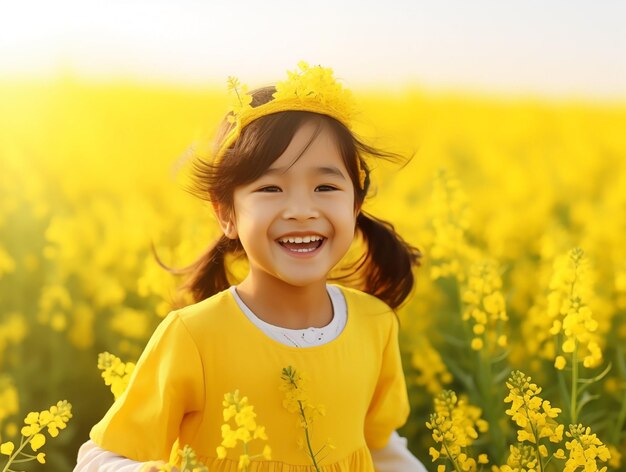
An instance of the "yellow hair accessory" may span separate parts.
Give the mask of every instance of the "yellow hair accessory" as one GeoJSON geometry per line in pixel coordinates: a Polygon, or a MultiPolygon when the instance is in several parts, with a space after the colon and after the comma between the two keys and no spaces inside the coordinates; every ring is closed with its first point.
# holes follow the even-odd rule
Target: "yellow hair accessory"
{"type": "MultiPolygon", "coordinates": [[[[326,115],[336,119],[350,129],[356,108],[351,92],[343,87],[334,78],[332,69],[319,66],[310,67],[306,62],[300,61],[297,67],[301,70],[287,71],[288,76],[287,80],[277,83],[275,92],[271,101],[256,107],[251,106],[252,96],[248,94],[247,85],[241,85],[238,79],[234,77],[228,77],[228,89],[234,99],[229,112],[228,121],[235,124],[223,141],[214,158],[214,164],[218,164],[226,151],[238,138],[245,127],[252,122],[260,117],[284,111],[308,111],[326,115]]],[[[360,188],[364,189],[366,173],[358,160],[360,188]]]]}

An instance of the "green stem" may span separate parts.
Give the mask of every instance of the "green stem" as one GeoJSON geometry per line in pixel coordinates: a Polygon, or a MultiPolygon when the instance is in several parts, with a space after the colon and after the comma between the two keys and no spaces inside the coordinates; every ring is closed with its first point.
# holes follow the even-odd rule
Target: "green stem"
{"type": "MultiPolygon", "coordinates": [[[[619,442],[622,429],[624,422],[626,419],[626,392],[622,396],[622,400],[620,409],[611,437],[611,442],[614,444],[618,444],[619,442]]],[[[622,377],[626,377],[626,371],[625,364],[624,353],[622,349],[618,347],[615,354],[616,359],[616,363],[618,367],[622,377]]]]}
{"type": "Polygon", "coordinates": [[[243,107],[243,103],[240,96],[238,91],[236,87],[234,89],[237,96],[238,100],[241,106],[242,105],[243,107]]]}
{"type": "Polygon", "coordinates": [[[534,444],[538,462],[539,462],[539,472],[544,472],[544,465],[542,461],[541,456],[539,449],[539,438],[535,426],[530,417],[526,403],[524,403],[524,410],[526,414],[529,423],[535,440],[534,444]]]}
{"type": "Polygon", "coordinates": [[[446,454],[452,463],[454,467],[457,472],[463,472],[458,465],[455,459],[451,455],[446,443],[445,440],[441,442],[442,443],[446,451],[446,454]]]}
{"type": "Polygon", "coordinates": [[[30,435],[24,442],[24,438],[23,436],[20,445],[9,458],[9,459],[2,471],[3,472],[8,472],[10,471],[9,466],[13,463],[19,462],[14,459],[20,454],[20,453],[26,445],[28,445],[34,436],[34,434],[30,435]]]}
{"type": "Polygon", "coordinates": [[[36,457],[31,457],[29,458],[21,459],[17,459],[13,460],[12,464],[16,464],[21,463],[28,462],[32,461],[36,459],[36,457]]]}
{"type": "MultiPolygon", "coordinates": [[[[243,445],[243,451],[244,455],[248,455],[248,448],[247,443],[244,442],[243,445]]],[[[248,466],[247,465],[243,468],[244,472],[246,472],[248,471],[248,466]]]]}
{"type": "MultiPolygon", "coordinates": [[[[574,341],[574,349],[572,353],[572,383],[570,403],[570,415],[571,423],[577,424],[577,403],[578,365],[577,354],[578,342],[576,338],[574,341]]],[[[574,291],[578,277],[579,259],[574,259],[574,276],[570,288],[570,300],[574,299],[574,291]]],[[[575,255],[579,255],[578,251],[575,255]]]]}
{"type": "Polygon", "coordinates": [[[304,426],[306,440],[307,442],[307,446],[309,450],[309,454],[315,468],[316,472],[320,472],[320,471],[312,446],[310,439],[308,425],[301,400],[298,400],[298,404],[300,409],[300,413],[304,422],[305,428],[304,426]]]}
{"type": "Polygon", "coordinates": [[[626,419],[626,395],[623,395],[621,406],[612,436],[612,443],[616,445],[619,443],[620,435],[624,422],[626,419]]]}
{"type": "Polygon", "coordinates": [[[494,410],[494,406],[500,404],[494,397],[492,385],[492,365],[489,357],[481,349],[478,353],[479,384],[481,392],[483,409],[487,420],[489,424],[489,434],[491,439],[491,443],[495,449],[496,457],[503,457],[505,453],[505,436],[500,429],[499,416],[494,410]]]}
{"type": "Polygon", "coordinates": [[[570,415],[572,424],[577,424],[578,420],[577,407],[577,398],[578,394],[577,390],[578,380],[578,365],[577,354],[578,342],[579,341],[575,340],[574,350],[572,353],[572,380],[571,387],[570,410],[570,415]]]}

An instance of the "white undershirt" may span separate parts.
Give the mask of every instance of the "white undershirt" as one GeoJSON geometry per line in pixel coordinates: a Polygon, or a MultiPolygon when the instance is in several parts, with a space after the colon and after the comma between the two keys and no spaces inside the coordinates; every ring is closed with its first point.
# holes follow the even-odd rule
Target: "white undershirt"
{"type": "Polygon", "coordinates": [[[283,344],[290,345],[297,347],[309,347],[321,345],[329,342],[338,337],[345,327],[347,320],[347,312],[346,303],[342,293],[338,287],[331,285],[327,285],[327,292],[330,298],[333,309],[333,317],[329,324],[321,328],[313,327],[301,329],[292,329],[276,326],[266,322],[255,315],[249,307],[247,307],[239,295],[235,286],[230,286],[230,291],[241,309],[248,319],[269,337],[283,344]]]}
{"type": "MultiPolygon", "coordinates": [[[[332,285],[326,285],[333,309],[333,318],[329,324],[321,328],[311,327],[303,329],[290,329],[272,325],[258,318],[240,298],[234,285],[229,289],[240,308],[247,318],[269,337],[283,344],[304,348],[328,343],[337,337],[343,330],[347,322],[347,309],[345,299],[340,289],[332,285]]],[[[81,446],[78,453],[77,464],[73,472],[140,472],[143,467],[144,463],[131,460],[101,448],[89,440],[81,446]]],[[[383,449],[370,449],[376,472],[426,472],[424,465],[408,451],[406,438],[401,437],[394,431],[387,445],[383,449]]]]}

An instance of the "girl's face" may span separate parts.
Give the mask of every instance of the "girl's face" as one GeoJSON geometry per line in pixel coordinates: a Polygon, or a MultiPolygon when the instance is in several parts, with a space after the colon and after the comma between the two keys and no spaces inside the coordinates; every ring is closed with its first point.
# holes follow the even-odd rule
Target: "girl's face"
{"type": "Polygon", "coordinates": [[[264,280],[271,282],[281,281],[289,285],[302,287],[315,283],[325,282],[328,274],[348,250],[354,237],[356,216],[358,211],[355,207],[353,186],[332,133],[323,124],[318,135],[310,142],[317,128],[314,122],[305,122],[298,130],[285,151],[259,179],[235,189],[232,210],[227,212],[218,210],[218,216],[226,235],[231,238],[239,238],[248,258],[252,280],[260,283],[264,280]]]}

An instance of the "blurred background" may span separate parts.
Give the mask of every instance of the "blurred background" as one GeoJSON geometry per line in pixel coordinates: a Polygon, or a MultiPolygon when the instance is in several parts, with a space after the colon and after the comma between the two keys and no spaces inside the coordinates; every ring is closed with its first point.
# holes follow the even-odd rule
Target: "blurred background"
{"type": "MultiPolygon", "coordinates": [[[[153,329],[181,297],[175,289],[182,282],[157,266],[151,251],[152,243],[166,263],[179,268],[191,263],[217,235],[210,210],[184,191],[193,150],[204,149],[227,109],[226,76],[236,76],[251,89],[278,81],[301,60],[334,68],[336,78],[353,91],[363,111],[356,131],[369,142],[412,158],[404,166],[372,161],[374,189],[365,209],[390,222],[424,254],[414,297],[401,310],[403,356],[413,411],[403,432],[413,453],[434,469],[429,447],[441,448],[426,426],[436,396],[449,388],[478,408],[490,427],[459,447],[470,456],[488,453],[489,466],[513,463],[511,445],[521,450],[514,421],[506,413],[507,377],[518,368],[544,386],[543,396],[563,410],[558,422],[589,425],[611,452],[610,470],[624,470],[626,399],[626,92],[626,5],[620,1],[428,2],[319,1],[311,2],[63,1],[25,1],[4,5],[0,14],[0,436],[0,443],[19,441],[23,418],[31,411],[43,411],[60,400],[69,400],[74,415],[65,431],[45,445],[46,464],[30,463],[29,470],[71,470],[79,446],[114,400],[101,375],[123,384],[126,372],[98,359],[98,353],[110,352],[125,362],[135,362],[153,329]],[[569,333],[562,329],[574,301],[589,309],[594,323],[576,318],[569,333]],[[576,333],[576,357],[561,344],[576,333]],[[592,378],[584,396],[575,385],[592,378]],[[572,397],[585,407],[572,410],[572,397]]],[[[566,446],[544,439],[549,456],[566,446]]],[[[565,460],[554,459],[545,470],[563,470],[565,460]]],[[[0,454],[0,468],[10,458],[0,454]]]]}

